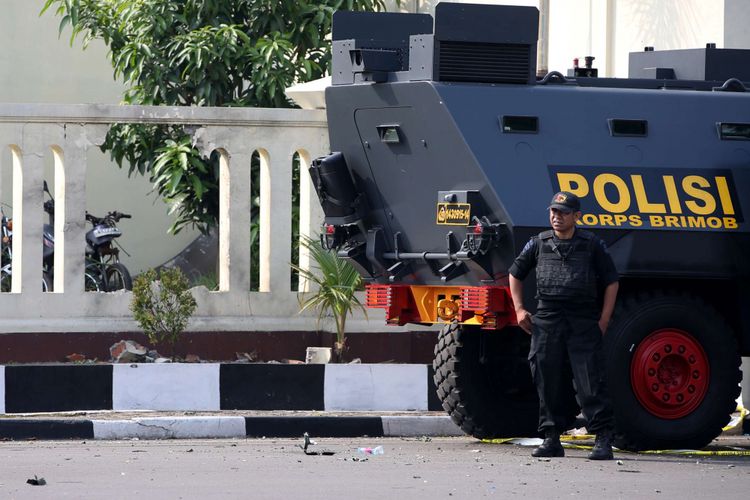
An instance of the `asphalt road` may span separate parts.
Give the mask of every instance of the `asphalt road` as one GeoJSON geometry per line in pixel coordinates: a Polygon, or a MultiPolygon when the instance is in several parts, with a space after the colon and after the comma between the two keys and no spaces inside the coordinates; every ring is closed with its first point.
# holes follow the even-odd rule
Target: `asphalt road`
{"type": "MultiPolygon", "coordinates": [[[[455,438],[321,439],[307,451],[331,451],[334,455],[305,455],[300,446],[302,439],[247,439],[225,440],[0,442],[0,498],[76,498],[139,499],[214,498],[313,499],[346,498],[374,499],[501,498],[624,498],[689,499],[693,498],[750,499],[750,457],[663,455],[641,455],[616,452],[616,461],[588,462],[585,450],[567,450],[565,459],[532,459],[531,448],[515,445],[482,443],[468,437],[455,438]],[[356,452],[358,447],[383,446],[384,454],[366,457],[356,452]],[[28,485],[26,480],[35,476],[44,478],[46,485],[28,485]]],[[[722,445],[750,447],[750,438],[736,437],[722,445]]]]}

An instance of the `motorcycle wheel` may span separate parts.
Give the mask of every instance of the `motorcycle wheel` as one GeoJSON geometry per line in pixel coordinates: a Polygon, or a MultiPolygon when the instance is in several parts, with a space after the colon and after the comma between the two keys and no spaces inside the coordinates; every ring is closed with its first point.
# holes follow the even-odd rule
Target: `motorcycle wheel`
{"type": "Polygon", "coordinates": [[[12,275],[4,270],[0,272],[0,292],[7,293],[11,291],[12,275]]]}
{"type": "Polygon", "coordinates": [[[100,291],[100,280],[87,270],[85,274],[85,291],[90,292],[96,292],[100,291]]]}
{"type": "Polygon", "coordinates": [[[106,267],[106,275],[107,291],[114,291],[123,289],[128,290],[132,290],[132,279],[128,270],[122,263],[115,263],[106,267]]]}
{"type": "Polygon", "coordinates": [[[53,291],[52,278],[47,272],[43,273],[42,282],[43,280],[42,287],[42,291],[45,292],[49,292],[53,291]]]}

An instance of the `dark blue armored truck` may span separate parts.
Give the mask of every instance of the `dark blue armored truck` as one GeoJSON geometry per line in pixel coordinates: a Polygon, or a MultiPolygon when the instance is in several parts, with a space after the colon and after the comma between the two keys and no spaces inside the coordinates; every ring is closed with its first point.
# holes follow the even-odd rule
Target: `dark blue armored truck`
{"type": "MultiPolygon", "coordinates": [[[[631,53],[629,79],[598,78],[591,64],[563,73],[536,74],[538,12],[535,8],[442,3],[434,17],[422,14],[337,13],[334,18],[332,86],[327,89],[326,98],[332,155],[315,160],[310,171],[326,216],[323,241],[358,268],[367,283],[367,306],[384,309],[388,324],[442,325],[435,351],[435,384],[444,408],[464,431],[479,438],[536,435],[538,403],[527,362],[529,339],[517,326],[508,284],[508,269],[528,238],[549,227],[546,207],[555,191],[568,190],[582,198],[581,227],[593,230],[607,243],[622,278],[616,313],[605,340],[617,425],[617,445],[629,449],[701,448],[719,434],[737,405],[740,355],[750,355],[750,226],[744,217],[750,207],[750,50],[704,49],[631,53]]],[[[571,401],[571,418],[580,411],[571,401]]],[[[525,289],[533,296],[532,278],[525,289]]]]}

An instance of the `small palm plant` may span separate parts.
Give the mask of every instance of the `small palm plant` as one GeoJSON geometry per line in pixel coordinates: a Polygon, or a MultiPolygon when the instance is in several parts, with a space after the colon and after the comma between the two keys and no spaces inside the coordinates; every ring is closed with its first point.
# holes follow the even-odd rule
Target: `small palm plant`
{"type": "Polygon", "coordinates": [[[301,278],[307,280],[313,284],[313,291],[300,296],[300,312],[313,308],[319,311],[319,320],[326,316],[333,316],[335,323],[337,336],[333,348],[333,359],[337,362],[342,362],[346,346],[346,334],[345,330],[347,317],[356,306],[366,313],[364,308],[354,293],[361,288],[362,281],[360,276],[351,264],[340,258],[333,251],[325,249],[320,242],[304,235],[300,240],[300,245],[308,250],[314,264],[311,269],[304,269],[295,264],[291,265],[299,274],[301,278]]]}

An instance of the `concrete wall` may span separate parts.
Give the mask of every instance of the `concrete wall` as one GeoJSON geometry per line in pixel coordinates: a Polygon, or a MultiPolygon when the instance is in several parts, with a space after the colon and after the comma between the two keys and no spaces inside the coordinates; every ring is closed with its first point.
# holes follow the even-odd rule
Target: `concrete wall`
{"type": "Polygon", "coordinates": [[[59,18],[51,11],[39,16],[44,0],[3,0],[0,21],[0,87],[2,91],[1,102],[74,103],[106,103],[115,104],[120,101],[123,86],[114,81],[112,69],[107,59],[107,50],[103,43],[94,40],[84,52],[80,39],[70,46],[70,28],[58,37],[59,18]]]}
{"type": "MultiPolygon", "coordinates": [[[[205,152],[221,152],[219,251],[219,292],[210,292],[201,287],[194,291],[199,307],[188,329],[195,331],[307,331],[319,328],[315,312],[299,315],[298,293],[290,289],[292,157],[297,152],[305,162],[328,152],[328,138],[324,111],[246,108],[183,108],[91,105],[34,105],[0,104],[0,147],[13,149],[14,191],[13,280],[11,293],[3,293],[0,302],[0,333],[61,331],[84,332],[137,331],[129,309],[131,292],[98,293],[84,292],[84,214],[88,190],[97,188],[82,182],[91,167],[87,151],[98,146],[111,122],[195,124],[194,142],[205,152]],[[38,233],[43,221],[41,185],[46,161],[52,161],[58,173],[54,190],[56,205],[54,293],[41,292],[42,252],[38,233]],[[260,292],[250,292],[250,159],[255,150],[261,154],[260,292]]],[[[300,183],[300,234],[311,236],[318,233],[323,215],[306,169],[302,169],[300,183]]],[[[370,311],[367,321],[360,312],[346,324],[350,331],[383,331],[383,311],[370,311]]],[[[302,251],[299,265],[309,267],[309,259],[302,251]]],[[[332,324],[324,321],[319,327],[331,329],[332,324]]]]}
{"type": "MultiPolygon", "coordinates": [[[[69,26],[58,38],[59,19],[52,10],[39,17],[43,0],[3,0],[0,24],[0,103],[87,103],[118,104],[125,86],[113,79],[113,73],[104,44],[95,40],[83,51],[80,37],[71,46],[69,26]]],[[[150,193],[151,185],[146,178],[139,176],[127,177],[127,167],[121,170],[96,148],[88,150],[89,164],[86,177],[80,180],[92,188],[86,190],[86,209],[95,215],[101,216],[112,210],[133,214],[133,219],[122,221],[123,236],[119,240],[131,256],[122,255],[122,260],[134,274],[167,261],[188,245],[198,235],[195,231],[188,229],[175,236],[166,233],[173,221],[167,214],[168,208],[157,195],[150,193]]],[[[12,175],[10,150],[4,147],[0,152],[0,202],[7,204],[5,210],[10,212],[12,175]]],[[[52,185],[54,176],[52,161],[46,160],[44,178],[52,185]]]]}
{"type": "Polygon", "coordinates": [[[747,28],[750,23],[750,3],[746,0],[725,0],[724,11],[724,24],[725,28],[724,37],[724,47],[729,48],[750,48],[750,29],[747,28]]]}

